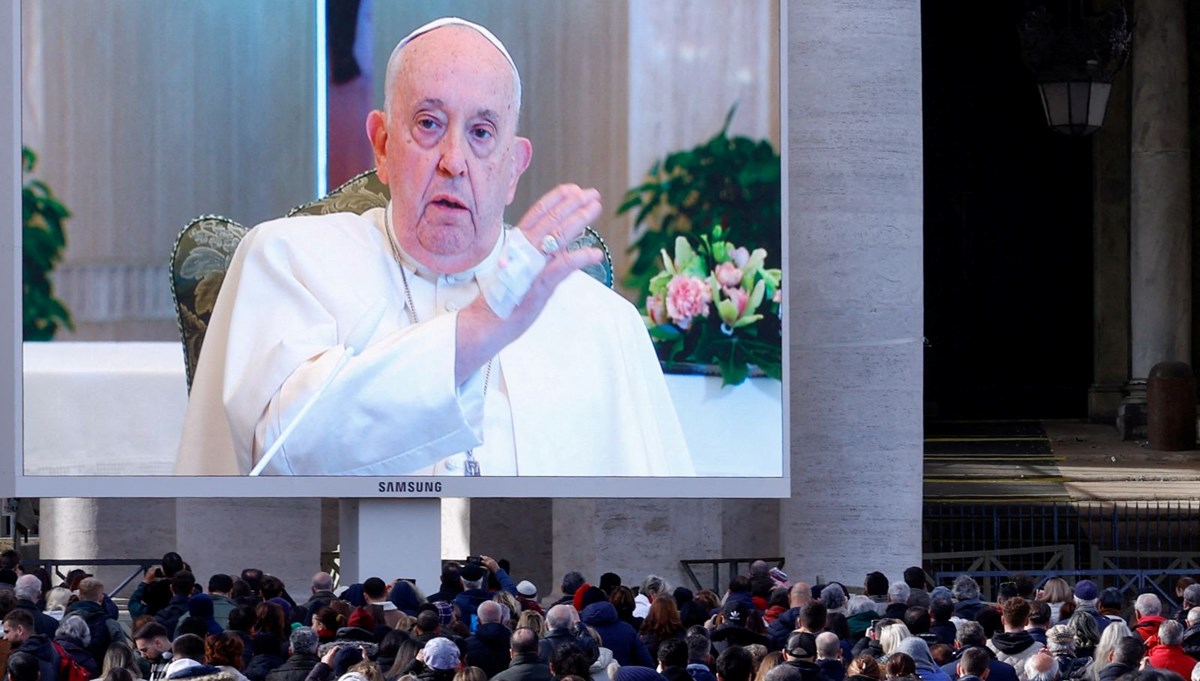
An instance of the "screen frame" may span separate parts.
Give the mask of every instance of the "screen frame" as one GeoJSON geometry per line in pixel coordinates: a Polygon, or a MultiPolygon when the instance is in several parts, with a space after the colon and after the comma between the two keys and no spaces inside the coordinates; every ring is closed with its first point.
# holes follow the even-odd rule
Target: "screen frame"
{"type": "MultiPolygon", "coordinates": [[[[151,497],[346,497],[369,498],[406,497],[669,498],[788,498],[791,493],[791,460],[790,397],[791,359],[785,350],[781,391],[783,474],[778,477],[512,477],[338,476],[249,477],[241,476],[26,476],[24,472],[22,307],[20,191],[21,185],[21,1],[6,4],[8,35],[0,54],[0,87],[14,94],[0,113],[0,153],[8,160],[0,171],[0,183],[4,188],[0,203],[0,212],[8,216],[11,228],[0,230],[0,249],[10,262],[0,295],[9,330],[0,343],[0,353],[5,359],[0,370],[0,380],[7,387],[0,402],[0,431],[8,444],[0,455],[0,494],[18,497],[89,497],[112,498],[151,497]]],[[[783,348],[790,348],[789,237],[787,19],[786,2],[778,0],[781,167],[781,231],[783,272],[783,348]]]]}

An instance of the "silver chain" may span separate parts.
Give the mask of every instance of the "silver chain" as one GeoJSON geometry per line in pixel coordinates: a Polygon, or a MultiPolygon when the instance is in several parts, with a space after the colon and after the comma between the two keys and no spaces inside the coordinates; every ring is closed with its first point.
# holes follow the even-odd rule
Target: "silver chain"
{"type": "MultiPolygon", "coordinates": [[[[392,230],[389,210],[385,207],[385,227],[392,253],[401,273],[410,323],[414,326],[418,324],[419,320],[412,296],[405,268],[400,257],[399,248],[392,230]]],[[[465,452],[467,460],[464,469],[464,476],[477,477],[482,474],[478,460],[474,457],[473,449],[469,449],[465,452]]],[[[485,405],[494,361],[494,357],[488,361],[486,368],[482,395],[485,405]]]]}

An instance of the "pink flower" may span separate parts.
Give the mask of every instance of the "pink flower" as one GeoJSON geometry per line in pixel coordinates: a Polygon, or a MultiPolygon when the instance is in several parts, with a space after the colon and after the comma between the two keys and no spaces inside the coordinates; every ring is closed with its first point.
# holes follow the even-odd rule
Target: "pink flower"
{"type": "Polygon", "coordinates": [[[749,259],[750,255],[749,251],[744,247],[738,247],[733,250],[730,256],[732,260],[739,268],[745,266],[749,259]]]}
{"type": "Polygon", "coordinates": [[[743,277],[743,272],[734,264],[730,262],[723,262],[716,266],[714,273],[719,284],[723,287],[735,287],[739,286],[743,277]]]}
{"type": "Polygon", "coordinates": [[[728,288],[722,289],[731,302],[735,304],[737,310],[737,314],[739,318],[745,313],[749,295],[744,289],[740,288],[728,288]]]}
{"type": "Polygon", "coordinates": [[[698,316],[707,316],[712,295],[710,288],[703,280],[692,276],[680,275],[671,279],[668,285],[666,305],[668,316],[678,325],[685,330],[689,328],[693,317],[698,316]]]}
{"type": "Polygon", "coordinates": [[[658,325],[665,323],[667,319],[667,311],[663,299],[657,295],[652,295],[647,298],[646,303],[646,308],[648,316],[653,324],[658,325]]]}

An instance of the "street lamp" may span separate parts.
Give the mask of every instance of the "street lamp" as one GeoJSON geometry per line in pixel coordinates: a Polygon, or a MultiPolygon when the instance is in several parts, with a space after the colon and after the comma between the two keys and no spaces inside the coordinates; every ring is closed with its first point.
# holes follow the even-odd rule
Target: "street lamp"
{"type": "Polygon", "coordinates": [[[1053,131],[1072,136],[1088,135],[1102,126],[1112,81],[1129,56],[1131,32],[1127,13],[1123,6],[1108,12],[1086,16],[1081,8],[1076,11],[1068,10],[1065,16],[1056,17],[1042,4],[1025,13],[1020,28],[1022,55],[1026,64],[1034,73],[1047,122],[1053,131]]]}

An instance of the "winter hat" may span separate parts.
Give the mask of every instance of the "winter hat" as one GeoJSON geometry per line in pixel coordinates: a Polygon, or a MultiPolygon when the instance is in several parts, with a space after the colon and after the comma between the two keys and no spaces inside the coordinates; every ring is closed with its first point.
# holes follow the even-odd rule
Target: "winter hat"
{"type": "Polygon", "coordinates": [[[460,654],[457,645],[447,638],[437,636],[426,643],[423,649],[424,663],[429,667],[436,670],[449,670],[457,668],[459,664],[460,654]]]}
{"type": "Polygon", "coordinates": [[[743,602],[736,600],[729,600],[722,609],[722,615],[725,623],[738,626],[745,626],[749,614],[746,606],[743,602]]]}
{"type": "Polygon", "coordinates": [[[377,624],[374,617],[368,612],[366,608],[359,606],[353,611],[348,619],[347,626],[360,628],[369,631],[374,631],[377,624]]]}
{"type": "Polygon", "coordinates": [[[537,594],[537,588],[534,584],[527,580],[523,580],[516,587],[519,594],[527,598],[534,598],[537,594]]]}
{"type": "Polygon", "coordinates": [[[1079,600],[1084,601],[1093,601],[1097,599],[1098,595],[1098,589],[1096,583],[1091,580],[1084,579],[1076,583],[1074,590],[1074,597],[1079,600]]]}

